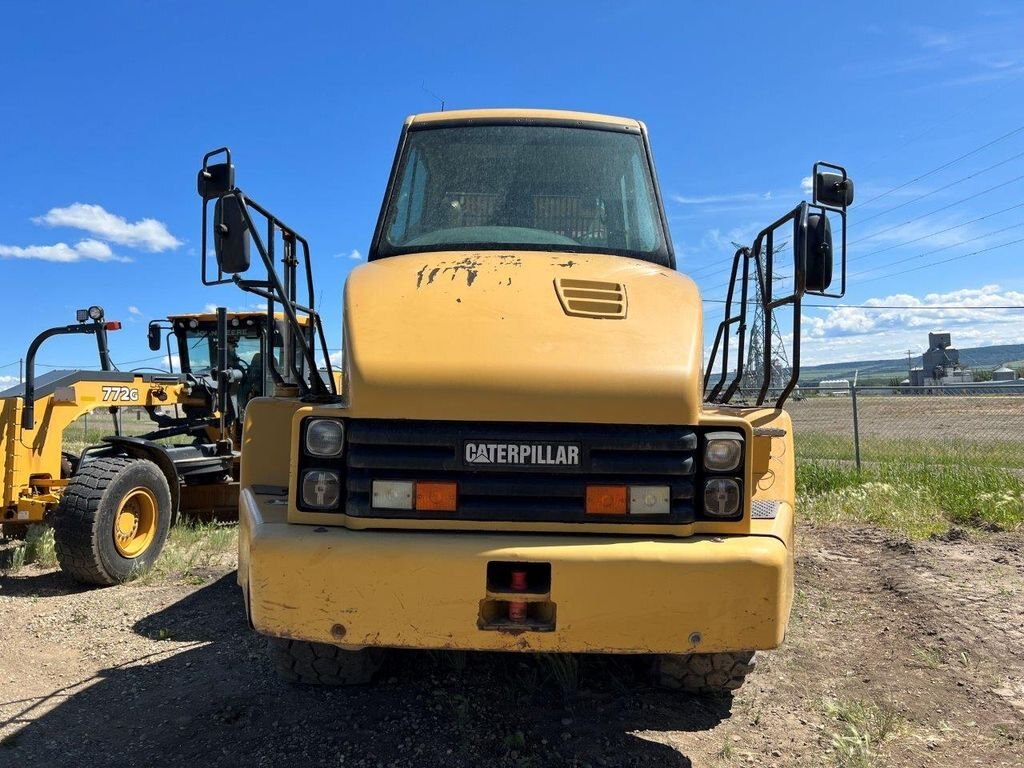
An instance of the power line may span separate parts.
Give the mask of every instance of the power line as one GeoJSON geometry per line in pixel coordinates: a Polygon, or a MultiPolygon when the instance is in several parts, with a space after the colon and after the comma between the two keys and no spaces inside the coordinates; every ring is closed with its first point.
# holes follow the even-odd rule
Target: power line
{"type": "Polygon", "coordinates": [[[905,241],[900,242],[865,254],[860,254],[848,258],[850,262],[864,259],[869,257],[914,243],[932,237],[952,231],[987,219],[1000,214],[1019,208],[1024,207],[1024,201],[1015,205],[978,217],[974,219],[939,230],[905,241]]]}
{"type": "Polygon", "coordinates": [[[121,365],[130,365],[136,363],[143,362],[147,362],[155,360],[164,360],[167,358],[167,354],[165,352],[164,354],[152,356],[150,357],[122,362],[121,365]]]}
{"type": "Polygon", "coordinates": [[[860,281],[861,284],[897,276],[966,258],[1024,242],[1024,238],[1015,240],[946,259],[922,265],[905,270],[880,276],[866,280],[860,281]]]}
{"type": "Polygon", "coordinates": [[[1024,179],[1024,174],[991,187],[926,213],[912,218],[900,223],[877,231],[871,234],[848,243],[850,245],[877,237],[877,236],[943,211],[960,204],[1024,179]]]}
{"type": "MultiPolygon", "coordinates": [[[[892,193],[934,174],[995,144],[1024,131],[1024,125],[1013,130],[956,158],[868,200],[857,205],[856,211],[892,193]]],[[[848,245],[856,244],[940,212],[959,204],[976,198],[1024,178],[1022,175],[942,207],[850,242],[848,245]]],[[[851,226],[869,221],[963,182],[1024,156],[1022,152],[951,183],[864,219],[851,222],[851,226]]],[[[944,229],[932,234],[940,234],[1022,206],[1024,202],[988,215],[944,229]]],[[[688,273],[691,277],[709,277],[729,271],[730,266],[699,274],[713,265],[706,265],[688,273]]],[[[862,258],[921,240],[933,235],[925,235],[884,248],[855,258],[862,258]]]]}
{"type": "MultiPolygon", "coordinates": [[[[849,242],[848,247],[885,233],[925,218],[964,202],[970,201],[987,193],[1024,179],[1024,174],[1015,178],[926,213],[912,218],[901,223],[883,229],[861,238],[849,242]]],[[[924,235],[905,241],[901,241],[889,246],[864,254],[851,257],[850,261],[861,259],[920,241],[929,237],[948,232],[1024,206],[1023,202],[986,215],[924,235]]],[[[692,277],[708,278],[730,271],[731,264],[703,274],[699,273],[715,265],[706,265],[686,274],[692,277]]],[[[1015,157],[1024,156],[1023,152],[1015,157]]]]}
{"type": "Polygon", "coordinates": [[[860,276],[888,268],[895,265],[915,260],[947,250],[965,245],[1006,231],[1024,226],[1024,222],[1021,222],[970,238],[959,242],[936,248],[916,255],[893,261],[881,266],[870,268],[854,274],[850,276],[851,278],[860,276]]]}
{"type": "MultiPolygon", "coordinates": [[[[1024,305],[888,305],[808,303],[801,303],[801,308],[854,309],[885,310],[961,310],[965,309],[980,310],[995,310],[999,309],[1024,310],[1024,305]]],[[[725,300],[713,299],[703,299],[705,303],[726,304],[725,300]]],[[[747,302],[752,305],[757,302],[747,302]]],[[[739,301],[733,303],[738,305],[739,301]]]]}
{"type": "Polygon", "coordinates": [[[914,203],[981,175],[1024,156],[1024,151],[999,162],[942,186],[934,189],[865,218],[851,222],[850,226],[862,224],[914,203]]]}
{"type": "MultiPolygon", "coordinates": [[[[1024,203],[1019,203],[1013,206],[931,233],[875,251],[850,258],[850,263],[879,253],[908,245],[926,238],[954,230],[1020,207],[1024,207],[1024,203]]],[[[884,269],[895,264],[911,261],[988,237],[1017,227],[1024,226],[1024,223],[1019,223],[956,243],[944,246],[892,262],[883,266],[868,269],[856,274],[861,275],[884,269]]],[[[724,283],[707,290],[712,293],[724,288],[728,288],[729,283],[724,283]]],[[[731,270],[730,266],[704,276],[708,277],[731,270]]],[[[946,263],[942,261],[935,263],[946,263]]]]}
{"type": "Polygon", "coordinates": [[[1024,124],[966,153],[924,173],[908,181],[894,187],[859,204],[858,208],[862,208],[897,191],[928,177],[965,159],[993,145],[1024,131],[1024,124]]]}
{"type": "MultiPolygon", "coordinates": [[[[960,255],[911,268],[859,281],[859,285],[901,275],[981,254],[1024,242],[1024,237],[1016,240],[1006,242],[960,255]]],[[[894,263],[901,263],[934,253],[954,246],[948,246],[905,259],[894,263]]],[[[714,300],[706,299],[705,301],[716,303],[726,303],[725,300],[714,300]]],[[[723,287],[728,287],[728,282],[711,290],[717,290],[723,287]]],[[[985,236],[990,236],[1004,230],[998,230],[985,236]]],[[[1024,225],[1018,224],[1004,229],[1008,229],[1024,225]]],[[[837,305],[821,305],[825,307],[833,307],[837,305]]],[[[814,306],[809,303],[802,306],[814,306]]],[[[867,270],[866,272],[877,271],[875,270],[867,270]]]]}

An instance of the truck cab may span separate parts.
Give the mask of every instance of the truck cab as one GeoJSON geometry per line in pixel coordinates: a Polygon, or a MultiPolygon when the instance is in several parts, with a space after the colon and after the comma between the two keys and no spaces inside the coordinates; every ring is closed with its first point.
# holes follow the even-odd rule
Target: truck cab
{"type": "MultiPolygon", "coordinates": [[[[677,270],[646,128],[634,119],[544,110],[481,110],[418,115],[406,120],[366,263],[352,270],[344,290],[342,394],[310,390],[298,398],[255,398],[246,409],[241,471],[239,580],[252,627],[271,638],[270,653],[283,677],[315,684],[368,680],[383,647],[652,655],[662,683],[694,690],[734,690],[753,667],[753,651],[777,647],[784,637],[793,594],[794,475],[791,424],[784,410],[761,399],[736,405],[706,384],[701,299],[695,283],[677,270]]],[[[249,214],[253,203],[233,186],[233,167],[207,165],[199,174],[204,203],[217,201],[213,228],[221,273],[248,267],[248,237],[266,251],[249,214]]],[[[806,202],[777,223],[802,237],[798,262],[818,267],[826,252],[823,228],[809,227],[806,202]]],[[[750,280],[765,278],[755,247],[735,257],[745,303],[750,280]]]]}

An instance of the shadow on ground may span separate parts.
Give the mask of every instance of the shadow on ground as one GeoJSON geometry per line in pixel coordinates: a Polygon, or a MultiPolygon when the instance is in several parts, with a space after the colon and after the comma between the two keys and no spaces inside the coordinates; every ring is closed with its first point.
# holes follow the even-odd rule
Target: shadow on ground
{"type": "Polygon", "coordinates": [[[36,570],[34,566],[26,566],[13,573],[0,572],[0,592],[7,597],[46,597],[84,592],[96,588],[89,585],[84,585],[75,581],[60,570],[36,570]]]}
{"type": "Polygon", "coordinates": [[[293,688],[277,682],[265,661],[263,641],[248,630],[232,573],[136,624],[135,631],[153,640],[145,657],[101,671],[89,685],[61,695],[64,701],[43,716],[34,715],[31,701],[13,719],[25,725],[0,746],[0,762],[15,765],[144,766],[157,765],[235,766],[240,765],[495,766],[690,766],[690,760],[669,747],[640,737],[637,732],[709,730],[730,716],[731,699],[705,701],[649,688],[645,680],[643,660],[587,656],[574,665],[558,658],[506,654],[394,653],[374,686],[346,689],[293,688]]]}

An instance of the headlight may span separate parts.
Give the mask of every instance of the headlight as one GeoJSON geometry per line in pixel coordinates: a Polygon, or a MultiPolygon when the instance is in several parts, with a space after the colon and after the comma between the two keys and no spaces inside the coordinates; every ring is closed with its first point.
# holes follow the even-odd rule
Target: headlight
{"type": "Polygon", "coordinates": [[[743,442],[733,433],[724,433],[729,437],[721,436],[723,433],[713,433],[707,437],[704,455],[704,465],[705,469],[716,472],[733,470],[739,466],[743,456],[743,442]]]}
{"type": "Polygon", "coordinates": [[[741,496],[740,487],[737,480],[729,478],[713,478],[706,482],[704,492],[704,510],[706,515],[717,518],[729,518],[737,516],[740,510],[741,496]]]}
{"type": "Polygon", "coordinates": [[[340,456],[343,450],[345,433],[343,422],[332,419],[312,419],[307,423],[305,435],[305,450],[308,455],[319,457],[333,457],[340,456]]]}
{"type": "Polygon", "coordinates": [[[305,471],[302,476],[301,487],[303,506],[312,509],[332,509],[337,506],[340,496],[341,483],[338,471],[314,469],[305,471]]]}

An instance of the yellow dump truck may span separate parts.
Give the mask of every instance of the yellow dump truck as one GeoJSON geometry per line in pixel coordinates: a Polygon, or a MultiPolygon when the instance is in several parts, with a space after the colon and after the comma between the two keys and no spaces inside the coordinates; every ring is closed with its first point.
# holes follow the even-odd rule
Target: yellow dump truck
{"type": "Polygon", "coordinates": [[[63,570],[80,582],[108,586],[144,572],[154,564],[178,515],[200,518],[235,516],[238,505],[238,472],[241,417],[248,402],[272,387],[274,366],[263,364],[270,349],[279,361],[283,360],[282,320],[260,312],[211,313],[176,315],[149,324],[149,347],[154,351],[175,349],[180,362],[180,372],[116,371],[108,352],[107,333],[120,328],[120,323],[106,320],[101,306],[80,310],[75,324],[48,329],[35,337],[26,354],[25,382],[0,393],[0,474],[3,478],[0,524],[4,536],[20,537],[31,524],[53,525],[57,557],[63,570]],[[58,370],[35,376],[35,355],[45,341],[57,335],[90,335],[96,338],[101,370],[58,370]],[[98,411],[111,413],[110,435],[79,451],[70,450],[65,438],[78,418],[98,411]],[[120,416],[124,408],[147,410],[144,430],[125,433],[120,416]]]}
{"type": "MultiPolygon", "coordinates": [[[[834,261],[829,218],[842,222],[845,288],[845,221],[854,186],[840,166],[815,165],[815,193],[735,253],[726,315],[705,372],[701,296],[692,280],[678,272],[645,126],[637,120],[560,111],[486,110],[417,115],[406,120],[366,264],[353,269],[344,290],[342,394],[320,381],[292,379],[275,397],[254,399],[246,409],[241,467],[239,580],[251,626],[269,638],[270,654],[283,678],[309,683],[340,684],[367,681],[385,648],[650,654],[663,684],[699,691],[736,689],[753,667],[754,651],[778,647],[785,634],[793,595],[794,455],[790,421],[782,406],[798,375],[798,349],[787,388],[742,391],[748,307],[760,301],[768,324],[777,310],[791,309],[797,325],[803,294],[829,295],[834,261]],[[791,293],[772,295],[783,239],[793,250],[791,293]]],[[[306,241],[235,187],[230,152],[222,148],[206,155],[197,185],[203,200],[203,255],[209,228],[217,256],[216,269],[203,259],[205,283],[235,282],[319,329],[306,241]],[[305,251],[307,303],[296,301],[297,244],[305,251]],[[276,275],[275,236],[283,238],[288,273],[276,275]],[[248,280],[254,243],[267,277],[248,280]]],[[[316,334],[296,345],[315,371],[316,334]]]]}

